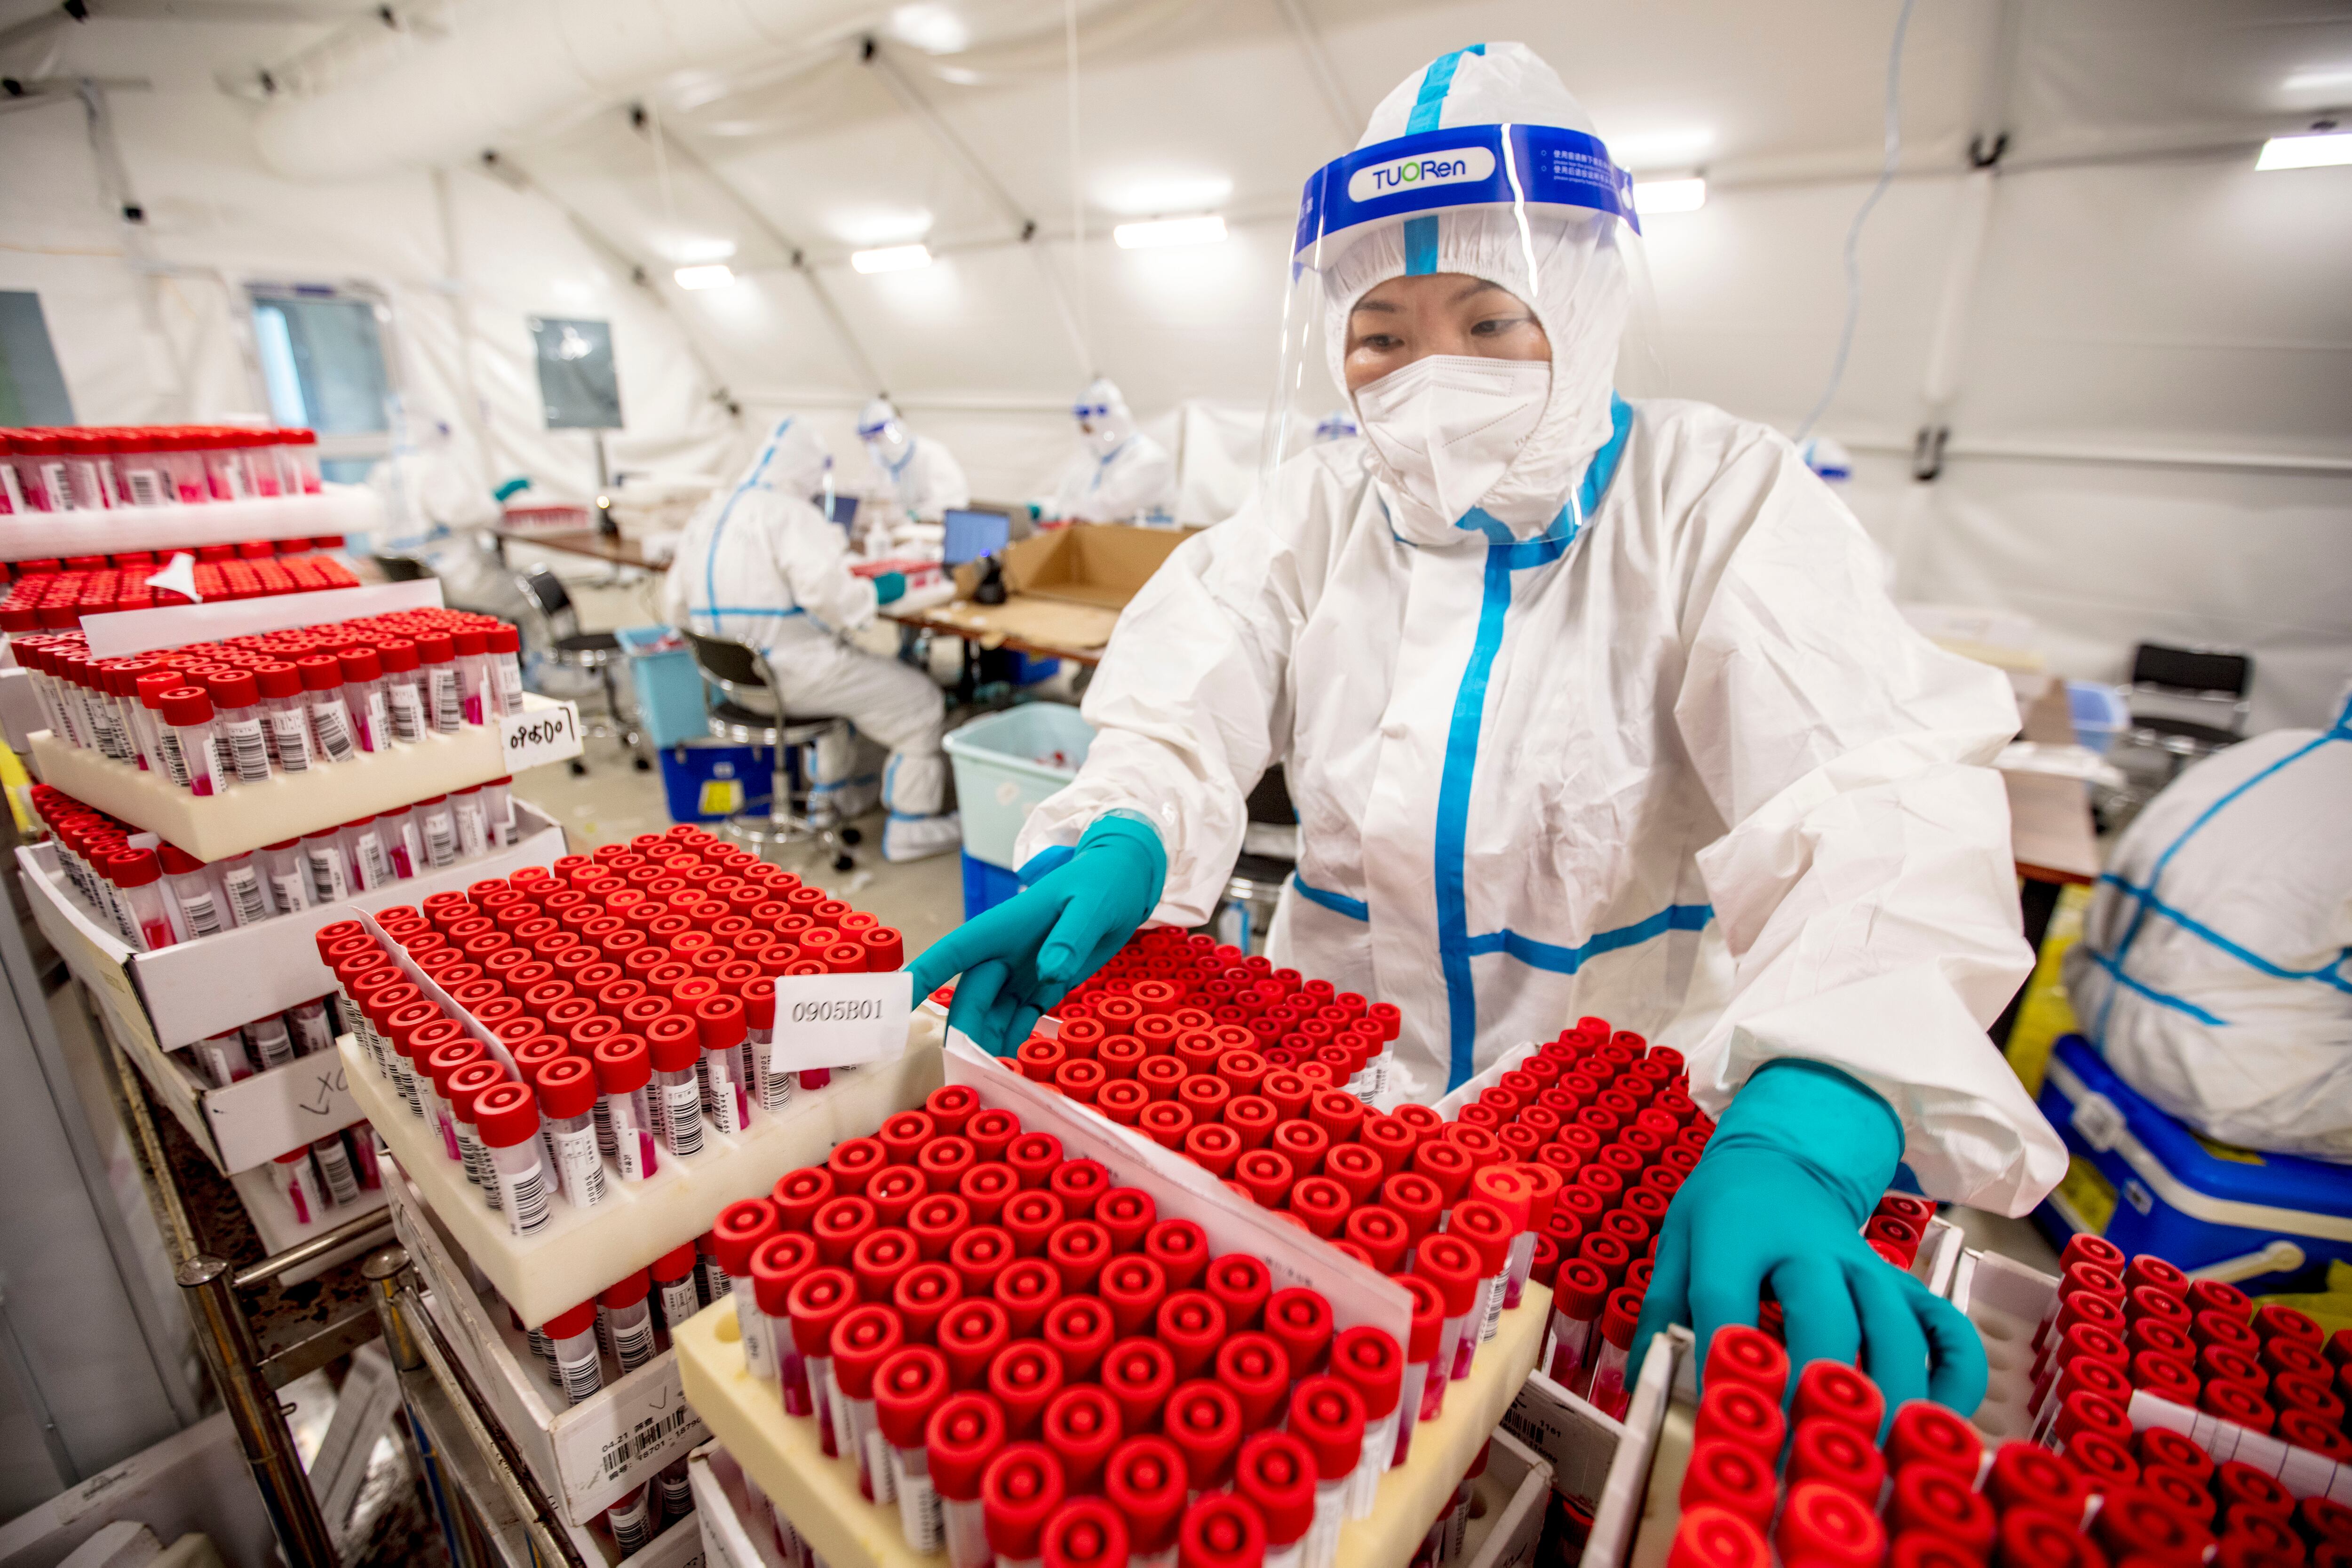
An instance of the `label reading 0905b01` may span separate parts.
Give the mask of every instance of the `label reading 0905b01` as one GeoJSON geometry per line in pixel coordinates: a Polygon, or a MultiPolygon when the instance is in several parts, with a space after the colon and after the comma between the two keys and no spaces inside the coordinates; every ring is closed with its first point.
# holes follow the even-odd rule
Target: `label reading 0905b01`
{"type": "Polygon", "coordinates": [[[893,1061],[903,1052],[913,1002],[910,975],[901,971],[888,973],[856,973],[778,977],[775,981],[775,1023],[770,1054],[772,1073],[893,1061]]]}

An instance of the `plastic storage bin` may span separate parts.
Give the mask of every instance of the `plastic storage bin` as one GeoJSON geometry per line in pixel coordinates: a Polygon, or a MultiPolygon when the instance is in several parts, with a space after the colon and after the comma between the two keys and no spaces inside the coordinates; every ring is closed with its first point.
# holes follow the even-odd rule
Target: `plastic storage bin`
{"type": "Polygon", "coordinates": [[[2129,709],[2122,692],[2114,686],[2070,679],[2066,684],[2070,712],[2077,743],[2104,756],[2107,754],[2130,723],[2129,709]]]}
{"type": "Polygon", "coordinates": [[[625,629],[615,634],[629,659],[629,673],[643,731],[653,746],[662,749],[709,737],[704,681],[689,650],[669,627],[654,626],[625,629]]]}
{"type": "Polygon", "coordinates": [[[2133,1090],[2081,1036],[2067,1035],[2053,1048],[2037,1103],[2065,1141],[2072,1160],[2068,1174],[2035,1215],[2058,1241],[2082,1229],[2103,1236],[2128,1254],[2155,1253],[2189,1270],[2213,1270],[2254,1295],[2316,1287],[2331,1260],[2352,1261],[2352,1168],[2216,1144],[2196,1135],[2133,1090]]]}
{"type": "Polygon", "coordinates": [[[1008,871],[1015,868],[1014,842],[1031,809],[1071,781],[1086,760],[1094,732],[1075,706],[1038,701],[986,715],[945,736],[944,745],[953,766],[965,852],[969,858],[1008,871]]]}
{"type": "Polygon", "coordinates": [[[772,759],[771,748],[737,745],[711,739],[668,744],[658,753],[669,815],[678,824],[700,823],[721,819],[740,811],[767,807],[772,795],[772,759]]]}
{"type": "Polygon", "coordinates": [[[1013,872],[976,858],[967,851],[961,855],[962,883],[965,917],[968,921],[1012,897],[1021,889],[1022,884],[1013,872]]]}

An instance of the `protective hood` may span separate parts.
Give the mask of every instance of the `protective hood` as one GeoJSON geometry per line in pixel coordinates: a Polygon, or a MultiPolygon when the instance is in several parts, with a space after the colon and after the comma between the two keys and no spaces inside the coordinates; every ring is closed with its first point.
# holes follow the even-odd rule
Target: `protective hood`
{"type": "Polygon", "coordinates": [[[887,398],[877,397],[868,404],[859,417],[858,434],[880,461],[895,465],[904,455],[912,441],[901,417],[887,398]]]}
{"type": "Polygon", "coordinates": [[[805,501],[822,489],[832,460],[811,422],[788,416],[775,424],[734,487],[737,491],[759,489],[805,501]]]}
{"type": "Polygon", "coordinates": [[[1098,459],[1111,456],[1134,435],[1134,420],[1117,385],[1106,378],[1097,378],[1083,390],[1072,408],[1073,418],[1079,422],[1081,438],[1098,459]]]}
{"type": "MultiPolygon", "coordinates": [[[[1611,402],[1617,353],[1631,308],[1624,246],[1631,239],[1630,218],[1620,217],[1629,186],[1593,138],[1590,120],[1549,66],[1522,44],[1496,42],[1444,57],[1403,80],[1373,112],[1358,155],[1389,142],[1412,149],[1431,133],[1473,127],[1500,128],[1504,157],[1494,177],[1521,200],[1499,205],[1473,184],[1478,205],[1423,209],[1412,223],[1369,223],[1359,237],[1337,234],[1338,258],[1323,269],[1324,344],[1333,382],[1343,387],[1348,317],[1355,303],[1372,288],[1404,274],[1462,273],[1500,284],[1532,307],[1551,345],[1550,377],[1514,455],[1475,504],[1519,539],[1543,532],[1568,505],[1586,466],[1612,433],[1611,402]],[[1511,153],[1525,152],[1530,131],[1571,136],[1599,150],[1591,191],[1547,199],[1544,171],[1518,169],[1511,153]]],[[[1423,545],[1459,542],[1463,521],[1412,494],[1373,441],[1369,460],[1400,535],[1423,545]]],[[[1369,170],[1358,166],[1349,180],[1358,190],[1369,170]]]]}

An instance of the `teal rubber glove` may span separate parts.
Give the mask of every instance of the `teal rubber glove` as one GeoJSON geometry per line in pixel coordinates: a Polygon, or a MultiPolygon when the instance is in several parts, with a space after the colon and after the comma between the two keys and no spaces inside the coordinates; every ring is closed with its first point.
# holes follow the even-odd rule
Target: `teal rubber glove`
{"type": "Polygon", "coordinates": [[[1989,1373],[1981,1340],[1959,1310],[1871,1251],[1859,1234],[1895,1173],[1905,1143],[1901,1122],[1882,1099],[1843,1073],[1820,1063],[1785,1058],[1759,1068],[1734,1098],[1666,1215],[1626,1378],[1631,1385],[1654,1336],[1675,1322],[1692,1326],[1702,1355],[1720,1325],[1758,1323],[1759,1290],[1769,1283],[1782,1310],[1789,1360],[1796,1370],[1819,1358],[1854,1365],[1859,1352],[1885,1397],[1889,1417],[1904,1402],[1926,1396],[1969,1416],[1984,1396],[1989,1373]]]}
{"type": "Polygon", "coordinates": [[[877,575],[872,581],[876,592],[877,605],[887,605],[902,597],[906,591],[906,580],[903,574],[896,572],[887,572],[877,575]]]}
{"type": "Polygon", "coordinates": [[[925,995],[961,973],[948,1023],[995,1056],[1011,1056],[1026,1038],[1039,1016],[1115,953],[1158,905],[1167,869],[1167,855],[1156,831],[1139,817],[1116,812],[1092,823],[1075,849],[1059,847],[1039,854],[1019,870],[1025,889],[949,933],[922,954],[912,966],[915,994],[925,995]]]}

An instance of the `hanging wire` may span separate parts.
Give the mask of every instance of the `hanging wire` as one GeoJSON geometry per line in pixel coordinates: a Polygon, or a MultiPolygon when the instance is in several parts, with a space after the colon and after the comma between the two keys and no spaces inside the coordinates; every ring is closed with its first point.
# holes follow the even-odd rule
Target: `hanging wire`
{"type": "Polygon", "coordinates": [[[1080,117],[1079,100],[1077,0],[1064,0],[1067,138],[1076,304],[1081,353],[1087,363],[1089,376],[1100,374],[1092,358],[1087,259],[1087,237],[1079,153],[1080,117]]]}
{"type": "Polygon", "coordinates": [[[1886,68],[1883,162],[1878,178],[1856,212],[1845,238],[1843,257],[1846,299],[1843,320],[1831,374],[1820,398],[1795,435],[1796,443],[1802,445],[1832,400],[1845,373],[1857,322],[1861,293],[1858,244],[1865,223],[1895,176],[1901,151],[1900,111],[1900,61],[1915,0],[1903,0],[1894,30],[1886,68]]]}

